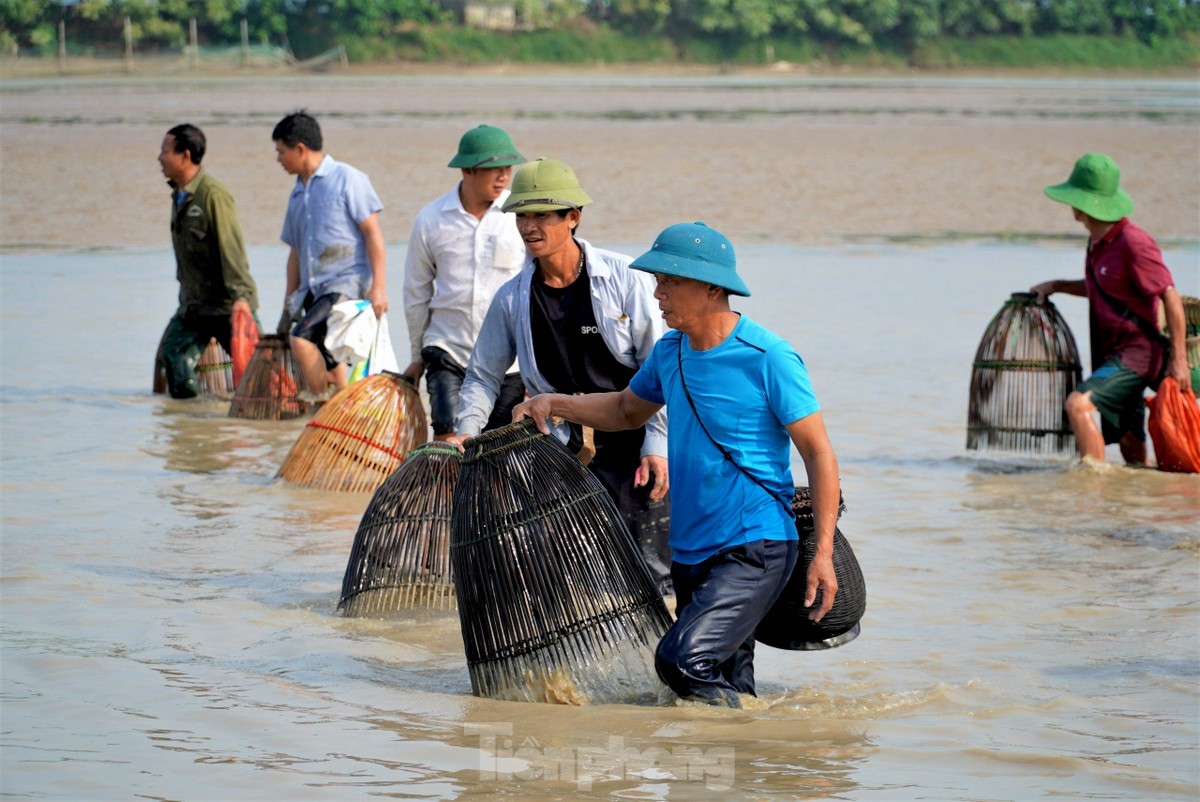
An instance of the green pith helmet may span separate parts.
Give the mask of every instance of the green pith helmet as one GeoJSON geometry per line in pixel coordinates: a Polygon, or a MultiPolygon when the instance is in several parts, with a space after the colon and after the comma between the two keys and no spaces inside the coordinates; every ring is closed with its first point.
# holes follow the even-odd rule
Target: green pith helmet
{"type": "Polygon", "coordinates": [[[447,166],[453,168],[486,168],[510,166],[524,163],[526,159],[517,149],[510,136],[503,130],[494,126],[483,124],[468,131],[461,137],[457,153],[447,166]]]}
{"type": "Polygon", "coordinates": [[[736,259],[732,243],[724,235],[702,222],[673,224],[659,234],[650,250],[635,259],[630,266],[634,269],[654,273],[681,277],[719,286],[737,295],[750,296],[750,291],[736,271],[736,259]]]}
{"type": "Polygon", "coordinates": [[[573,169],[563,162],[551,159],[539,158],[519,169],[513,177],[510,194],[503,206],[503,212],[545,212],[563,209],[577,209],[594,201],[583,191],[573,169]]]}
{"type": "Polygon", "coordinates": [[[1071,174],[1066,182],[1045,187],[1044,191],[1047,196],[1056,201],[1067,204],[1097,220],[1114,223],[1133,212],[1133,202],[1127,193],[1119,187],[1120,171],[1115,162],[1107,155],[1095,153],[1086,153],[1076,161],[1071,174]]]}

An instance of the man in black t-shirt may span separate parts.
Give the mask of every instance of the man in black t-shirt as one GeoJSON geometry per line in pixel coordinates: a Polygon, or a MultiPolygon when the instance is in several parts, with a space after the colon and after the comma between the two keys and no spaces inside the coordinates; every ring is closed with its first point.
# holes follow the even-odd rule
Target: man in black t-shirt
{"type": "MultiPolygon", "coordinates": [[[[569,165],[540,158],[517,171],[503,211],[514,213],[529,256],[524,269],[496,293],[477,339],[460,393],[456,427],[460,441],[483,431],[505,370],[517,357],[524,385],[531,392],[589,393],[623,390],[665,329],[653,295],[653,279],[628,267],[632,257],[596,248],[576,236],[583,206],[591,202],[569,165]]],[[[665,416],[659,415],[640,428],[616,433],[595,432],[595,453],[587,466],[611,494],[662,593],[670,595],[669,511],[665,416]]],[[[576,451],[582,446],[581,429],[563,427],[555,434],[576,451]]]]}

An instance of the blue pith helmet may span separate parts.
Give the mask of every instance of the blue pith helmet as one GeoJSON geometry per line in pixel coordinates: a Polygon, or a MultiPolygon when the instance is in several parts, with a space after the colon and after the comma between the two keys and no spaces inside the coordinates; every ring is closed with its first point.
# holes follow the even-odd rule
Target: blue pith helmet
{"type": "Polygon", "coordinates": [[[736,259],[732,243],[724,235],[702,222],[675,224],[661,231],[651,249],[634,260],[630,267],[647,272],[683,277],[719,286],[734,294],[749,297],[751,293],[736,271],[736,259]]]}

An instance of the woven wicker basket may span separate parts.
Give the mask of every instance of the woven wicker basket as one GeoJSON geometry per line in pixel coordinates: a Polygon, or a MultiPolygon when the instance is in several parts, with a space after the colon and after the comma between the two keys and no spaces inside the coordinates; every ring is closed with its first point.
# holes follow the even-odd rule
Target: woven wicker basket
{"type": "Polygon", "coordinates": [[[451,553],[460,620],[474,694],[504,700],[568,703],[655,702],[662,687],[653,667],[653,650],[669,626],[669,614],[608,493],[575,456],[554,439],[542,436],[528,420],[468,439],[455,495],[451,531],[451,553]]]}
{"type": "Polygon", "coordinates": [[[338,607],[345,615],[383,617],[390,613],[415,609],[447,610],[456,607],[449,545],[453,492],[458,478],[461,455],[457,447],[446,443],[433,442],[414,447],[405,460],[374,494],[362,518],[354,540],[344,578],[338,607]]]}
{"type": "Polygon", "coordinates": [[[287,338],[272,334],[263,336],[257,341],[249,363],[234,393],[228,415],[234,418],[265,420],[284,420],[296,418],[308,413],[310,404],[298,398],[299,387],[303,386],[299,367],[293,358],[287,338]]]}
{"type": "MultiPolygon", "coordinates": [[[[866,609],[866,588],[864,578],[856,556],[840,530],[835,529],[834,538],[833,563],[838,586],[833,605],[819,623],[808,620],[809,613],[820,606],[822,594],[819,590],[812,607],[804,607],[804,598],[807,591],[807,573],[815,552],[816,541],[810,491],[805,487],[797,487],[793,502],[797,530],[800,540],[800,554],[784,592],[756,628],[755,637],[760,643],[777,648],[792,650],[819,650],[833,648],[849,642],[861,633],[860,621],[866,609]]],[[[839,510],[839,516],[845,508],[843,503],[839,510]]]]}
{"type": "Polygon", "coordinates": [[[196,368],[197,386],[199,394],[226,398],[231,397],[233,390],[232,361],[230,356],[215,338],[211,338],[202,354],[196,368]]]}
{"type": "Polygon", "coordinates": [[[1067,397],[1081,382],[1081,366],[1074,336],[1054,305],[1048,301],[1040,304],[1033,293],[1013,293],[987,327],[976,352],[970,383],[966,448],[971,449],[994,449],[1041,453],[1074,452],[1074,437],[1063,406],[1067,397]]]}
{"type": "Polygon", "coordinates": [[[307,425],[278,472],[278,477],[298,486],[345,492],[374,492],[399,465],[411,449],[427,440],[428,428],[420,397],[410,382],[397,374],[384,371],[351,384],[325,403],[307,425]]]}

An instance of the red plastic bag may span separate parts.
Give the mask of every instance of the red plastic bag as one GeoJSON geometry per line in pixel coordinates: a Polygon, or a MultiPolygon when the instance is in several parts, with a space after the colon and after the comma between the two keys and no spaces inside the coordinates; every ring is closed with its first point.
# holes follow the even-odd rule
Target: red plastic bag
{"type": "Polygon", "coordinates": [[[1168,472],[1191,473],[1200,473],[1200,405],[1190,386],[1181,389],[1173,377],[1167,377],[1160,383],[1157,396],[1148,398],[1147,403],[1150,409],[1148,428],[1157,458],[1159,470],[1168,472]]]}
{"type": "Polygon", "coordinates": [[[252,314],[239,305],[235,307],[231,317],[231,348],[232,376],[233,383],[235,390],[252,356],[259,338],[258,326],[252,314]]]}

